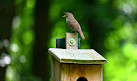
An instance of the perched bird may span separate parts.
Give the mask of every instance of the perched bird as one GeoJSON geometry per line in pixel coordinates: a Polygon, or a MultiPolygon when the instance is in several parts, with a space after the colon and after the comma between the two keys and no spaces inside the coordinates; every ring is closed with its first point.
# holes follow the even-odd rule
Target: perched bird
{"type": "Polygon", "coordinates": [[[85,40],[85,37],[80,26],[78,22],[74,17],[72,13],[68,12],[63,12],[66,14],[62,17],[66,17],[66,22],[70,29],[72,29],[72,31],[78,31],[80,34],[82,39],[85,40]]]}

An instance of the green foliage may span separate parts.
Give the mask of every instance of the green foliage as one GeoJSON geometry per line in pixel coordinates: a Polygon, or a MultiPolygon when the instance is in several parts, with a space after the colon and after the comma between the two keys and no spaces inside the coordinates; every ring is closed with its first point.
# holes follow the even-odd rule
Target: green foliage
{"type": "Polygon", "coordinates": [[[6,81],[33,81],[35,80],[35,76],[34,78],[31,72],[32,58],[31,59],[32,55],[32,49],[34,40],[33,23],[34,22],[33,17],[33,9],[35,5],[35,1],[33,0],[24,0],[26,1],[20,0],[16,0],[16,7],[17,5],[16,9],[17,11],[16,15],[17,14],[15,18],[13,20],[12,25],[13,27],[11,41],[10,49],[11,59],[12,59],[11,62],[10,67],[9,65],[6,73],[6,81]],[[23,4],[25,5],[22,5],[23,4]]]}
{"type": "Polygon", "coordinates": [[[136,42],[137,38],[136,37],[137,33],[136,22],[135,14],[137,14],[136,11],[137,6],[133,6],[137,3],[136,2],[135,0],[128,1],[118,0],[120,1],[115,1],[115,6],[116,4],[117,11],[121,12],[122,13],[118,13],[116,18],[113,20],[113,24],[114,30],[110,32],[108,32],[106,39],[104,44],[105,46],[108,50],[105,54],[106,57],[108,61],[108,63],[109,64],[105,65],[105,80],[108,81],[135,81],[137,80],[136,75],[137,77],[137,69],[136,71],[137,65],[136,66],[137,58],[137,46],[136,42]]]}

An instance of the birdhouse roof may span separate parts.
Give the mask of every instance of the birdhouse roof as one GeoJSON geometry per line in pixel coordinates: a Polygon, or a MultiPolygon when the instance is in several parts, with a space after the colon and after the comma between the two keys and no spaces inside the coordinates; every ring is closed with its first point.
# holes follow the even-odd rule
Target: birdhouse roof
{"type": "Polygon", "coordinates": [[[98,53],[93,49],[64,49],[54,48],[50,48],[49,51],[50,54],[61,63],[70,63],[85,64],[106,64],[107,62],[107,61],[103,56],[98,53]]]}

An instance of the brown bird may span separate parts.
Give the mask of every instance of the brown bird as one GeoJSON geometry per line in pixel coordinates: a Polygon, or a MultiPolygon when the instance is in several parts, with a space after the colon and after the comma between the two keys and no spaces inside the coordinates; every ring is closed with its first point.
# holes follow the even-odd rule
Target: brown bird
{"type": "Polygon", "coordinates": [[[70,29],[72,29],[72,31],[78,31],[80,34],[82,39],[85,40],[85,36],[84,35],[78,22],[74,17],[72,13],[68,12],[63,12],[66,14],[62,17],[66,17],[66,22],[70,29]]]}

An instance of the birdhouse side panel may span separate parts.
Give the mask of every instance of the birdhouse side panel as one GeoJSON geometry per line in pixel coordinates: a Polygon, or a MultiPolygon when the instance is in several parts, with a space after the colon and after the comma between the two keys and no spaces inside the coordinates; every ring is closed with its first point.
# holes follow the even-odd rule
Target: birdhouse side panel
{"type": "Polygon", "coordinates": [[[51,81],[60,81],[60,65],[59,61],[57,61],[52,55],[51,58],[51,81]]]}

